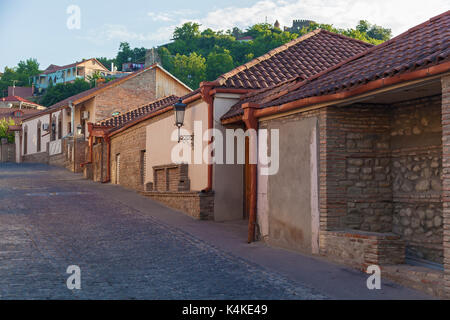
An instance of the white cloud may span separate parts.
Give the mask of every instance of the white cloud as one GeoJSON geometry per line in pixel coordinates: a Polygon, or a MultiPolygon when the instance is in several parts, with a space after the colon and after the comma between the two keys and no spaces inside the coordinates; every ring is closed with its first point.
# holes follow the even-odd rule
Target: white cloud
{"type": "Polygon", "coordinates": [[[161,27],[156,30],[156,32],[142,33],[130,31],[126,26],[117,24],[106,24],[101,27],[97,29],[89,31],[87,35],[79,37],[82,39],[87,40],[93,43],[98,44],[103,44],[112,40],[117,41],[122,41],[153,42],[162,42],[166,41],[170,39],[173,32],[175,26],[171,26],[161,27]]]}
{"type": "Polygon", "coordinates": [[[290,26],[293,19],[307,19],[322,23],[329,23],[341,28],[355,27],[359,20],[364,19],[376,24],[391,28],[395,35],[400,33],[417,24],[445,11],[448,5],[448,0],[428,0],[425,6],[422,0],[335,0],[299,0],[295,1],[273,0],[261,0],[248,7],[242,7],[230,6],[210,12],[200,20],[204,27],[210,27],[214,29],[229,29],[235,26],[245,28],[254,24],[264,22],[267,16],[269,24],[277,20],[283,25],[290,26]]]}
{"type": "Polygon", "coordinates": [[[197,11],[189,9],[180,9],[175,11],[167,12],[148,12],[148,16],[154,21],[166,22],[170,22],[175,21],[181,19],[185,19],[186,16],[191,16],[198,13],[197,11]]]}
{"type": "Polygon", "coordinates": [[[147,46],[156,45],[170,41],[175,28],[188,21],[196,22],[202,24],[202,29],[211,28],[215,30],[227,30],[236,26],[244,29],[256,23],[264,22],[266,18],[270,24],[277,20],[284,26],[291,26],[294,19],[304,19],[313,20],[319,23],[328,23],[340,28],[354,28],[361,19],[392,29],[394,36],[432,17],[445,11],[448,5],[447,0],[427,0],[426,6],[422,0],[316,0],[297,0],[293,1],[279,0],[260,0],[247,7],[229,6],[213,10],[202,16],[199,11],[191,9],[181,9],[169,12],[150,12],[146,15],[159,26],[156,30],[145,33],[129,30],[125,25],[115,24],[106,24],[96,30],[92,30],[83,38],[97,44],[101,44],[111,40],[143,42],[147,46]]]}

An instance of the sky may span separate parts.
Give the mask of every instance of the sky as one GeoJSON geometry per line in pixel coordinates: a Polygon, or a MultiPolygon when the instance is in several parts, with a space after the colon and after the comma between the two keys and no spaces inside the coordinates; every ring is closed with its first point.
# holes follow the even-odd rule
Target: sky
{"type": "Polygon", "coordinates": [[[112,58],[116,55],[120,42],[127,41],[133,47],[144,47],[149,48],[169,42],[175,27],[187,21],[199,22],[203,28],[211,28],[215,30],[226,30],[236,26],[244,29],[256,23],[266,22],[273,23],[277,20],[284,26],[291,26],[294,19],[307,19],[322,23],[329,23],[341,28],[354,28],[360,19],[392,29],[394,36],[449,9],[450,0],[289,0],[231,0],[221,1],[191,0],[187,1],[175,0],[156,1],[147,0],[0,0],[0,40],[2,44],[0,51],[0,70],[3,71],[5,66],[14,67],[21,60],[36,58],[40,64],[40,68],[45,69],[49,64],[63,65],[94,57],[105,57],[112,58]]]}

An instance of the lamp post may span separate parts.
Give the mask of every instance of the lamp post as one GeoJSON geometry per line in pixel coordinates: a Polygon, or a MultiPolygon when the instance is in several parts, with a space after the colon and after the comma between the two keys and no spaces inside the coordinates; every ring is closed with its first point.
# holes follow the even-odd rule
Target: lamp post
{"type": "Polygon", "coordinates": [[[183,103],[181,97],[178,102],[174,104],[175,118],[175,126],[177,126],[178,130],[178,144],[182,141],[193,141],[193,135],[182,135],[180,134],[180,130],[184,123],[185,112],[187,105],[183,103]]]}

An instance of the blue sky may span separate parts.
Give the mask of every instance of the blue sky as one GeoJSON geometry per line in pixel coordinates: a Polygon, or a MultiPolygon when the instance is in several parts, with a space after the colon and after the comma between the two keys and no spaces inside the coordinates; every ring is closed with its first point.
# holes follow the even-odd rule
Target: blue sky
{"type": "Polygon", "coordinates": [[[277,18],[283,25],[290,25],[293,19],[311,19],[318,22],[331,23],[338,27],[354,27],[361,18],[377,24],[392,28],[395,36],[409,28],[449,9],[449,0],[427,0],[425,7],[423,0],[289,0],[237,0],[217,1],[195,0],[186,1],[176,0],[157,1],[133,0],[124,1],[120,0],[0,0],[0,38],[2,45],[0,52],[0,71],[6,66],[14,66],[20,61],[30,57],[37,58],[42,70],[50,64],[64,65],[86,58],[103,56],[114,57],[121,41],[126,41],[135,46],[150,48],[169,41],[174,28],[186,21],[195,21],[201,23],[203,28],[226,29],[236,26],[244,28],[255,23],[267,21],[273,23],[277,18]],[[81,18],[81,28],[77,30],[67,29],[67,8],[71,5],[76,5],[80,8],[81,18]]]}

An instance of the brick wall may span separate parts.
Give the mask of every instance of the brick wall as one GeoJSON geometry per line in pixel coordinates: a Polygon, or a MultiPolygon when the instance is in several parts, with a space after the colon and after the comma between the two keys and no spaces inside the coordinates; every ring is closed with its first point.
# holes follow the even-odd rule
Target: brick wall
{"type": "Polygon", "coordinates": [[[93,161],[92,166],[91,164],[92,170],[92,179],[97,182],[101,182],[105,180],[106,179],[107,171],[107,148],[106,143],[103,142],[101,143],[94,144],[92,151],[93,153],[92,157],[93,161]]]}
{"type": "Polygon", "coordinates": [[[443,201],[443,238],[444,254],[445,284],[445,290],[447,294],[447,297],[450,297],[450,201],[450,126],[450,75],[442,78],[441,82],[442,84],[442,129],[443,152],[442,167],[443,189],[442,193],[443,201]]]}
{"type": "Polygon", "coordinates": [[[188,164],[167,164],[169,165],[153,166],[154,180],[153,187],[155,191],[169,191],[173,192],[190,191],[190,184],[188,174],[188,164]]]}
{"type": "Polygon", "coordinates": [[[154,191],[152,192],[143,192],[144,195],[169,207],[183,212],[196,219],[203,220],[213,220],[214,210],[214,193],[188,192],[162,192],[154,191]]]}
{"type": "Polygon", "coordinates": [[[120,185],[124,186],[124,187],[140,191],[144,191],[144,186],[141,175],[142,169],[142,164],[140,160],[142,151],[146,149],[146,126],[149,124],[145,121],[134,126],[116,135],[111,138],[111,180],[114,184],[116,180],[117,171],[116,162],[116,158],[117,154],[120,154],[120,185]]]}
{"type": "Polygon", "coordinates": [[[149,70],[139,75],[116,86],[112,89],[106,90],[95,97],[95,122],[106,118],[111,117],[112,112],[118,111],[119,112],[124,112],[154,100],[158,98],[156,94],[156,73],[154,69],[153,70],[149,70]]]}

